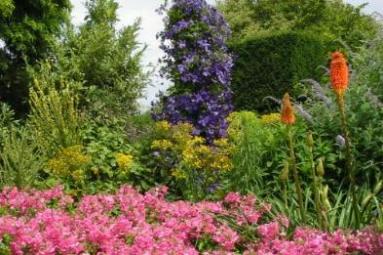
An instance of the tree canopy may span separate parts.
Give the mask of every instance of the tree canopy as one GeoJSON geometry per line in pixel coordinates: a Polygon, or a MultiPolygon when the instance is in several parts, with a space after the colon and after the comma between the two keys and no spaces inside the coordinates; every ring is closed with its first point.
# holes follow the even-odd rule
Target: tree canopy
{"type": "Polygon", "coordinates": [[[279,1],[259,0],[218,0],[218,8],[223,12],[233,31],[233,41],[250,37],[287,31],[296,31],[309,30],[319,34],[327,40],[333,40],[340,39],[344,41],[352,47],[360,45],[360,41],[371,37],[376,34],[377,30],[375,22],[371,16],[365,15],[361,12],[364,6],[355,7],[340,0],[283,0],[279,1]]]}
{"type": "Polygon", "coordinates": [[[52,51],[53,45],[59,38],[62,26],[69,21],[69,17],[71,5],[69,0],[6,0],[1,2],[0,7],[1,13],[0,18],[0,39],[4,45],[0,50],[0,81],[1,99],[10,103],[19,111],[25,111],[29,80],[26,70],[26,63],[33,64],[49,55],[52,51]]]}

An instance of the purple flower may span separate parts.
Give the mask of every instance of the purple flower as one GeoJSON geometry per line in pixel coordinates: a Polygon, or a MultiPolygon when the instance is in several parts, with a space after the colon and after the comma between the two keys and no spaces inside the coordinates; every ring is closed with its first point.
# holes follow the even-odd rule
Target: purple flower
{"type": "Polygon", "coordinates": [[[161,40],[161,48],[166,54],[162,61],[166,66],[162,70],[162,75],[171,79],[175,85],[172,89],[170,95],[162,98],[163,108],[160,113],[155,114],[155,119],[164,119],[174,124],[185,121],[193,124],[195,129],[193,134],[204,136],[210,142],[217,138],[226,136],[227,123],[226,118],[232,110],[230,85],[233,60],[225,41],[230,37],[231,32],[222,15],[213,7],[207,4],[205,0],[173,0],[173,5],[167,9],[168,16],[164,19],[165,23],[165,30],[158,35],[161,40]]]}

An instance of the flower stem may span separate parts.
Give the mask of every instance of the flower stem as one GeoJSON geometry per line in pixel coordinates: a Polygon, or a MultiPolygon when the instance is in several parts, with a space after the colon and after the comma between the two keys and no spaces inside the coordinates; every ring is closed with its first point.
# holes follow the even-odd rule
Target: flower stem
{"type": "Polygon", "coordinates": [[[290,163],[293,174],[295,185],[297,195],[298,199],[298,203],[300,211],[300,215],[303,222],[304,223],[306,223],[306,218],[303,201],[303,196],[302,192],[300,179],[298,173],[296,163],[296,158],[295,154],[294,149],[293,137],[290,124],[287,127],[287,133],[289,145],[290,159],[290,163]]]}
{"type": "Polygon", "coordinates": [[[356,192],[355,181],[352,150],[349,131],[347,125],[347,120],[346,116],[344,98],[343,94],[339,93],[336,93],[338,107],[339,107],[341,126],[343,134],[345,140],[346,158],[346,164],[347,176],[350,182],[350,190],[352,194],[352,200],[354,217],[355,217],[356,228],[358,228],[360,223],[358,205],[357,207],[356,192]]]}
{"type": "Polygon", "coordinates": [[[315,168],[314,156],[313,151],[313,143],[312,134],[311,130],[308,136],[308,142],[309,152],[312,174],[312,178],[313,184],[312,182],[313,187],[314,195],[315,208],[317,213],[318,220],[320,225],[323,230],[326,230],[327,228],[326,224],[321,211],[322,211],[322,204],[321,206],[319,191],[321,184],[318,180],[315,168]]]}

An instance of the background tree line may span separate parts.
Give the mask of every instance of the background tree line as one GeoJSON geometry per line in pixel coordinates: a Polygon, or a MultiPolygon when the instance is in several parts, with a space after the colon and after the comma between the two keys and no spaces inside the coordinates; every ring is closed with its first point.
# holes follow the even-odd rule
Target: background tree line
{"type": "Polygon", "coordinates": [[[25,1],[7,0],[0,3],[0,40],[2,44],[0,51],[0,100],[9,103],[20,116],[28,113],[28,94],[34,77],[41,78],[42,69],[48,69],[57,84],[64,81],[76,83],[82,95],[82,103],[90,103],[97,108],[102,108],[107,111],[116,111],[116,105],[123,107],[125,111],[134,111],[136,107],[135,99],[140,96],[148,78],[142,69],[141,62],[142,54],[145,48],[137,42],[137,35],[139,28],[140,20],[119,30],[116,29],[118,3],[112,0],[90,0],[86,2],[88,13],[83,23],[77,27],[72,24],[70,20],[71,4],[69,0],[29,0],[25,1]],[[105,104],[109,104],[106,110],[105,104]]]}

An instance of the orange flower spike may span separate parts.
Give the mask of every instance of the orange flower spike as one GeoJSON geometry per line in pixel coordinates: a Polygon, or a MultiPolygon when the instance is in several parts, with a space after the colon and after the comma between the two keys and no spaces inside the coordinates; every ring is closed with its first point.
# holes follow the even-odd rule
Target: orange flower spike
{"type": "Polygon", "coordinates": [[[344,55],[340,52],[334,52],[333,54],[332,52],[332,57],[330,69],[331,82],[333,90],[334,90],[337,95],[343,95],[348,86],[349,82],[349,70],[346,59],[345,59],[344,55]]]}
{"type": "Polygon", "coordinates": [[[290,97],[288,93],[285,93],[285,94],[282,100],[282,104],[281,119],[282,122],[288,125],[291,125],[295,123],[296,119],[293,107],[290,101],[290,97]]]}

